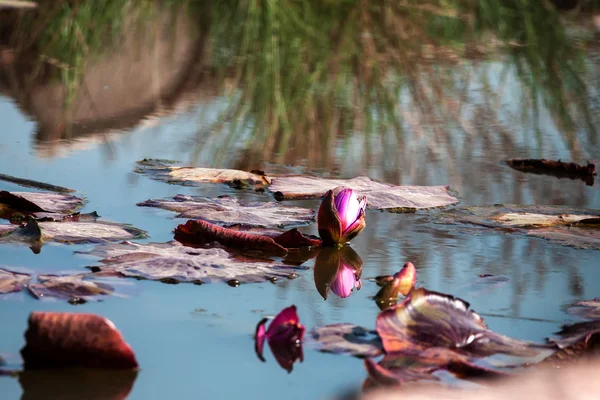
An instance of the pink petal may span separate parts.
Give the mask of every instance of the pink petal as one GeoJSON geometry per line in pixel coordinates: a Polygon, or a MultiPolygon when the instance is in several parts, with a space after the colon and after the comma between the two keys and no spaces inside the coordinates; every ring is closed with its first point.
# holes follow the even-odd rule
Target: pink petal
{"type": "Polygon", "coordinates": [[[295,326],[299,324],[299,319],[297,314],[296,307],[293,305],[284,309],[273,319],[268,328],[266,332],[266,336],[271,340],[272,339],[279,340],[288,336],[292,333],[295,328],[295,326]]]}
{"type": "Polygon", "coordinates": [[[344,188],[335,198],[334,203],[340,217],[342,228],[342,232],[346,231],[348,227],[358,219],[361,209],[358,199],[354,191],[349,188],[344,188]]]}
{"type": "Polygon", "coordinates": [[[261,361],[265,362],[263,355],[264,342],[266,338],[265,325],[268,320],[267,318],[263,318],[258,324],[256,328],[255,337],[255,351],[258,357],[261,361]]]}
{"type": "Polygon", "coordinates": [[[354,270],[350,268],[345,265],[342,265],[337,274],[330,284],[330,288],[333,293],[340,297],[344,298],[349,297],[357,281],[354,270]]]}

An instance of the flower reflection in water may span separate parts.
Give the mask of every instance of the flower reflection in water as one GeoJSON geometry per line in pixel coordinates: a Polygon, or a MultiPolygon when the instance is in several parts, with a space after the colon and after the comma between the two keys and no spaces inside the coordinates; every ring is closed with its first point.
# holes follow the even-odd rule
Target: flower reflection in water
{"type": "Polygon", "coordinates": [[[334,248],[323,248],[318,255],[315,261],[314,272],[314,277],[316,288],[321,295],[326,301],[330,289],[336,296],[343,298],[349,297],[355,287],[359,291],[361,287],[361,276],[363,263],[361,257],[350,247],[346,246],[338,249],[334,248]]]}
{"type": "Polygon", "coordinates": [[[267,329],[264,328],[269,318],[263,318],[258,324],[256,328],[255,341],[255,351],[260,360],[265,362],[263,355],[264,342],[267,341],[275,358],[281,367],[289,373],[292,371],[294,362],[297,360],[303,361],[302,341],[305,331],[305,327],[299,323],[296,307],[293,305],[282,310],[273,320],[267,329]]]}

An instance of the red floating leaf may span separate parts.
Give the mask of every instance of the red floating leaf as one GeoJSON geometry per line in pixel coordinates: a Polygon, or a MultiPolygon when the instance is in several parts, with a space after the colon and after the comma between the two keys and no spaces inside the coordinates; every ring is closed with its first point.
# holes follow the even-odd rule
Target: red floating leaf
{"type": "Polygon", "coordinates": [[[408,296],[401,304],[383,311],[377,317],[377,331],[381,338],[386,353],[401,352],[409,350],[423,350],[433,347],[442,347],[455,350],[463,354],[477,356],[485,356],[499,353],[523,356],[532,356],[539,353],[535,348],[540,346],[510,338],[496,333],[489,330],[480,316],[469,308],[469,304],[463,300],[452,296],[426,290],[422,288],[412,290],[408,296]]]}
{"type": "Polygon", "coordinates": [[[26,369],[60,368],[65,367],[87,367],[120,369],[129,368],[137,368],[138,364],[134,352],[111,321],[98,315],[52,312],[32,312],[29,318],[28,329],[25,334],[26,344],[21,351],[26,369]]]}
{"type": "Polygon", "coordinates": [[[295,229],[285,232],[278,236],[274,237],[258,234],[249,233],[237,230],[222,227],[200,220],[189,220],[184,224],[178,225],[175,231],[175,239],[183,243],[203,244],[218,243],[226,247],[237,249],[256,250],[280,256],[284,256],[288,253],[288,249],[315,246],[320,245],[320,240],[314,239],[303,235],[295,229]]]}

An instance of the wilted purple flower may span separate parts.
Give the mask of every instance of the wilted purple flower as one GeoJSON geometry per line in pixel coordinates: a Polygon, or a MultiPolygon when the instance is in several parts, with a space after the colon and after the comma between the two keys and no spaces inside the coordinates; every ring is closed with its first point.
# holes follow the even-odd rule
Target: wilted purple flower
{"type": "Polygon", "coordinates": [[[293,305],[282,310],[272,321],[267,329],[264,327],[269,318],[263,318],[258,324],[256,328],[255,341],[255,351],[260,360],[264,362],[263,351],[265,339],[267,341],[275,358],[281,367],[290,373],[293,367],[293,363],[297,360],[303,361],[302,341],[305,331],[305,327],[299,323],[299,319],[296,311],[296,307],[293,305]]]}
{"type": "Polygon", "coordinates": [[[336,195],[330,189],[327,193],[319,208],[317,221],[319,233],[325,246],[333,246],[345,243],[349,241],[360,233],[366,225],[365,216],[365,211],[367,203],[366,196],[359,200],[353,190],[349,188],[345,188],[336,195]]]}

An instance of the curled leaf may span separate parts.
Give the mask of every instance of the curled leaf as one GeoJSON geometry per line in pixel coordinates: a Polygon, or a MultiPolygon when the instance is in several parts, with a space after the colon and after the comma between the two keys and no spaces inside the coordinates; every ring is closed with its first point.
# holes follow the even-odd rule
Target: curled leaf
{"type": "Polygon", "coordinates": [[[480,316],[469,308],[469,304],[463,300],[449,295],[430,291],[422,288],[412,289],[407,298],[401,304],[383,311],[377,317],[377,331],[382,340],[386,353],[402,352],[410,349],[417,350],[424,350],[431,347],[441,347],[455,350],[460,353],[471,356],[486,356],[498,353],[520,356],[534,356],[539,354],[535,344],[514,339],[501,335],[489,330],[480,316]]]}
{"type": "Polygon", "coordinates": [[[303,235],[294,228],[275,237],[270,237],[265,235],[250,233],[218,226],[202,220],[190,220],[183,224],[178,225],[175,231],[175,239],[183,243],[203,245],[213,243],[218,243],[223,246],[236,249],[254,250],[276,255],[283,256],[288,253],[288,249],[315,246],[320,245],[320,241],[303,235]]]}
{"type": "Polygon", "coordinates": [[[32,312],[28,321],[28,328],[25,334],[26,343],[20,352],[23,358],[25,369],[35,369],[73,367],[85,367],[127,369],[137,368],[138,364],[132,349],[124,340],[121,334],[112,322],[107,319],[97,315],[53,312],[32,312]]]}

